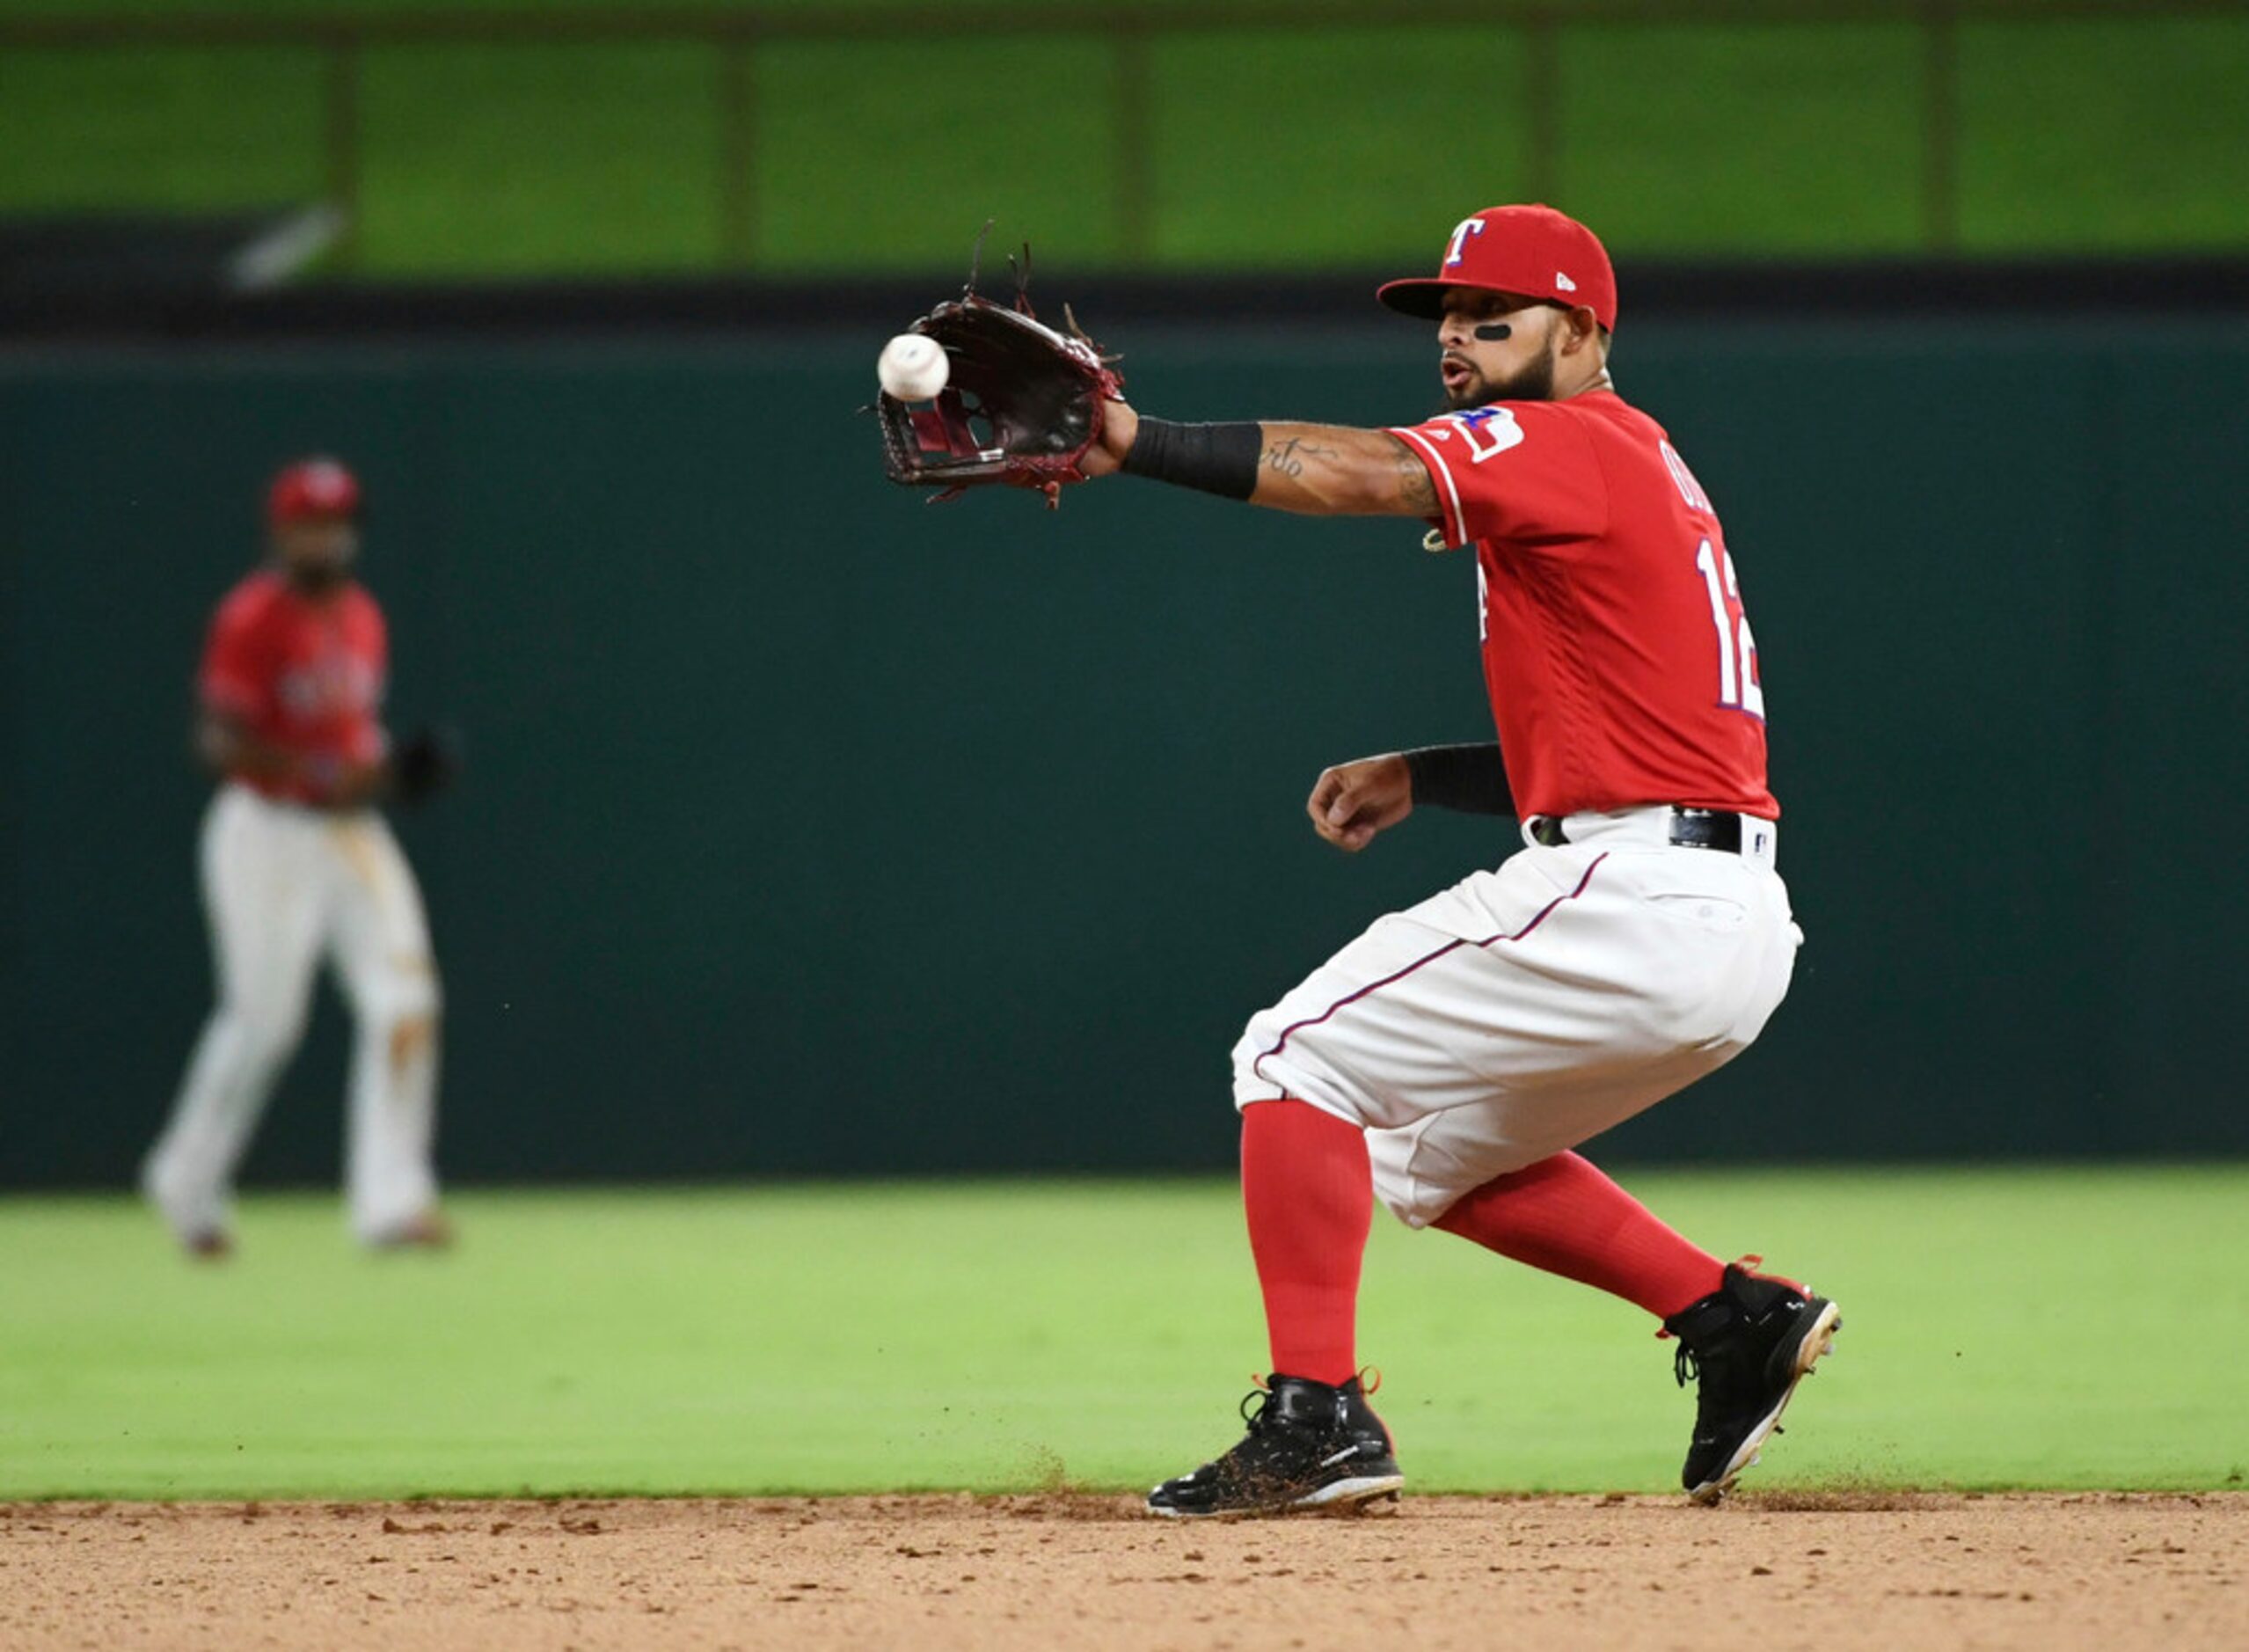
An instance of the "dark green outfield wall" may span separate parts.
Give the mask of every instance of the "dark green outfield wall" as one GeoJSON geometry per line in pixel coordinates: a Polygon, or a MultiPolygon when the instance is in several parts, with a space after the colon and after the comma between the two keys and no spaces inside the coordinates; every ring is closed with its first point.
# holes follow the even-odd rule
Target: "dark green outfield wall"
{"type": "MultiPolygon", "coordinates": [[[[1371,917],[1508,851],[1490,823],[1428,815],[1355,860],[1315,842],[1299,804],[1326,760],[1482,733],[1469,563],[1425,556],[1404,524],[1302,523],[1130,483],[1080,491],[1054,516],[1016,494],[929,508],[881,482],[863,418],[873,336],[843,341],[277,347],[256,353],[19,353],[0,362],[5,915],[0,1183],[120,1181],[157,1122],[207,1001],[192,844],[203,791],[183,757],[189,676],[207,610],[252,554],[257,488],[277,459],[326,446],[362,467],[374,504],[367,574],[394,618],[398,721],[449,713],[474,746],[468,786],[404,830],[429,892],[449,998],[444,1158],[464,1178],[1220,1166],[1231,1153],[1226,1053],[1241,1021],[1371,917]]],[[[1719,1079],[1626,1128],[1613,1151],[1637,1159],[2249,1151],[2238,1072],[2249,691],[2249,326],[2099,318],[2029,325],[1647,326],[1625,335],[1624,385],[1664,420],[1720,503],[1756,617],[1787,821],[1783,858],[1809,939],[1794,993],[1761,1047],[1719,1079]]],[[[1372,421],[1416,413],[1428,398],[1421,340],[1391,329],[1282,344],[1245,334],[1121,338],[1143,403],[1186,417],[1264,413],[1372,421]]],[[[260,1174],[318,1177],[334,1163],[341,1017],[330,1003],[257,1151],[260,1174]]]]}

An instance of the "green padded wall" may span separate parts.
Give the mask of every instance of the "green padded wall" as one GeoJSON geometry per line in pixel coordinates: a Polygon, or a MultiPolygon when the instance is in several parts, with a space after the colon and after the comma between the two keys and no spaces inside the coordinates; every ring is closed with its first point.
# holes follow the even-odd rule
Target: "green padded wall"
{"type": "MultiPolygon", "coordinates": [[[[1217,1166],[1231,1156],[1226,1054],[1242,1020],[1368,920],[1508,851],[1502,826],[1428,815],[1355,859],[1313,839],[1300,800],[1325,761],[1483,733],[1469,564],[1423,554],[1406,524],[1302,522],[1128,482],[1073,492],[1055,515],[1013,493],[930,508],[880,480],[866,398],[879,328],[866,337],[21,350],[0,360],[0,842],[7,878],[0,953],[0,1184],[119,1182],[157,1125],[208,1000],[192,844],[204,790],[185,756],[190,673],[208,606],[254,555],[259,486],[279,459],[330,448],[361,468],[373,501],[365,574],[394,620],[397,721],[454,718],[472,748],[467,785],[402,829],[427,888],[449,996],[443,1160],[473,1179],[1217,1166]]],[[[1665,422],[1719,502],[1756,617],[1772,711],[1786,871],[1808,936],[1794,991],[1761,1046],[1726,1073],[1625,1129],[1610,1149],[1625,1159],[2144,1154],[2249,1151],[2234,1062],[2248,675],[2248,326],[2098,322],[1648,325],[1623,336],[1622,386],[1665,422]]],[[[1121,340],[1141,403],[1177,416],[1290,415],[1378,423],[1426,409],[1430,351],[1413,328],[1357,333],[1150,332],[1121,340]]],[[[258,1146],[259,1177],[322,1178],[336,1160],[343,1018],[330,998],[258,1146]]]]}

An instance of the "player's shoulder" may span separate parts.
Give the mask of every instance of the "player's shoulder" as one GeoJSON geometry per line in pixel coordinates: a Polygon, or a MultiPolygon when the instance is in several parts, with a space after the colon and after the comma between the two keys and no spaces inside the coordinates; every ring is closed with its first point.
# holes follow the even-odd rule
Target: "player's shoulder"
{"type": "MultiPolygon", "coordinates": [[[[1579,430],[1614,422],[1617,416],[1615,407],[1590,406],[1587,396],[1564,399],[1501,399],[1463,411],[1441,414],[1429,423],[1464,426],[1478,429],[1512,427],[1533,432],[1579,430]]],[[[1615,397],[1601,397],[1602,401],[1615,403],[1615,397]]]]}
{"type": "Polygon", "coordinates": [[[1617,432],[1632,438],[1650,435],[1660,440],[1665,434],[1662,427],[1652,415],[1623,398],[1616,390],[1605,388],[1586,391],[1561,401],[1547,404],[1559,413],[1581,423],[1586,428],[1617,432]]]}
{"type": "Polygon", "coordinates": [[[1480,468],[1484,462],[1521,450],[1522,462],[1544,463],[1563,458],[1583,463],[1590,450],[1582,417],[1566,403],[1501,399],[1468,409],[1442,413],[1415,426],[1392,427],[1391,433],[1420,448],[1424,454],[1444,461],[1449,470],[1456,460],[1480,468]]]}
{"type": "Polygon", "coordinates": [[[1647,412],[1625,401],[1614,391],[1603,390],[1578,396],[1552,406],[1577,424],[1612,481],[1640,476],[1660,477],[1666,468],[1678,464],[1665,428],[1647,412]]]}
{"type": "Polygon", "coordinates": [[[285,604],[288,592],[286,582],[272,570],[260,568],[244,577],[227,591],[215,610],[215,622],[221,629],[237,630],[251,628],[261,624],[285,604]]]}
{"type": "Polygon", "coordinates": [[[365,586],[354,580],[347,582],[337,595],[337,599],[348,622],[355,625],[382,630],[385,625],[385,618],[380,603],[365,586]]]}
{"type": "Polygon", "coordinates": [[[1627,497],[1669,501],[1676,493],[1690,510],[1715,516],[1710,498],[1670,439],[1667,429],[1651,415],[1608,391],[1599,398],[1601,404],[1588,409],[1606,428],[1598,442],[1603,464],[1613,488],[1627,497]]]}

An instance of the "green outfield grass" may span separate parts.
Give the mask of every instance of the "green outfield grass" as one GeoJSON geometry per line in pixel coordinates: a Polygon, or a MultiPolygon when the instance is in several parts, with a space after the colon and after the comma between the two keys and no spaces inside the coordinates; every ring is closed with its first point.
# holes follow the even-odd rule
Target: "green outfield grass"
{"type": "MultiPolygon", "coordinates": [[[[1281,268],[1428,259],[1435,235],[1465,207],[1533,189],[1526,115],[1533,61],[1519,31],[1403,26],[1264,28],[1153,37],[1147,63],[1149,238],[1139,253],[1121,241],[1118,62],[1091,6],[1085,35],[771,42],[757,54],[752,135],[756,267],[774,271],[955,269],[986,214],[1066,263],[1281,268]]],[[[1555,194],[1630,254],[1893,255],[1923,245],[1924,37],[1909,22],[1817,26],[1693,25],[1684,5],[1676,22],[1566,26],[1555,42],[1555,194]]],[[[379,275],[705,270],[723,260],[719,60],[700,43],[385,46],[366,54],[359,100],[364,182],[356,267],[379,275]]],[[[2237,182],[2249,143],[2249,16],[2056,20],[2026,0],[2013,18],[1960,27],[1958,233],[1969,252],[2165,251],[2249,247],[2249,200],[2237,182]]],[[[113,205],[197,208],[308,201],[323,194],[321,57],[309,49],[133,47],[0,53],[0,211],[113,205]]],[[[324,0],[169,0],[126,11],[332,15],[324,0]]],[[[0,19],[86,11],[62,0],[0,0],[0,19]]],[[[352,13],[430,9],[420,0],[358,0],[352,13]]],[[[523,11],[533,0],[456,1],[453,10],[523,11]]]]}
{"type": "MultiPolygon", "coordinates": [[[[332,1201],[303,1195],[253,1200],[233,1265],[196,1268],[173,1255],[150,1218],[120,1198],[0,1200],[0,1496],[349,1497],[422,1494],[776,1492],[1140,1487],[1231,1442],[1234,1401],[1265,1355],[1234,1196],[1224,1184],[1083,1182],[471,1194],[455,1201],[466,1242],[451,1256],[365,1257],[345,1244],[332,1201]]],[[[2119,1171],[1654,1174],[1631,1179],[1664,1213],[1727,1252],[1758,1247],[1843,1302],[1847,1327],[1758,1480],[1764,1486],[2179,1488],[2240,1486],[2248,1472],[2249,1169],[2119,1171]]],[[[1387,1373],[1382,1401],[1420,1490],[1661,1489],[1671,1485],[1691,1410],[1646,1318],[1611,1299],[1501,1262],[1442,1233],[1410,1234],[1380,1219],[1369,1256],[1362,1351],[1387,1373]]]]}

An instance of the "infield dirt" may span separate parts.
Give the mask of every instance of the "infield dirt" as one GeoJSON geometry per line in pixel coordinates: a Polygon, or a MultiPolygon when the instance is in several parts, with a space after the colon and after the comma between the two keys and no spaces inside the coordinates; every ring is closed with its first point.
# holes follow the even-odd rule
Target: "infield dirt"
{"type": "Polygon", "coordinates": [[[0,1644],[12,1648],[1312,1648],[1346,1644],[1627,1648],[2186,1648],[2249,1647],[2249,1496],[1932,1495],[1868,1493],[1750,1495],[1716,1512],[1654,1498],[1422,1498],[1359,1517],[1169,1525],[1140,1515],[1130,1499],[1083,1495],[207,1505],[0,1504],[0,1644]]]}

